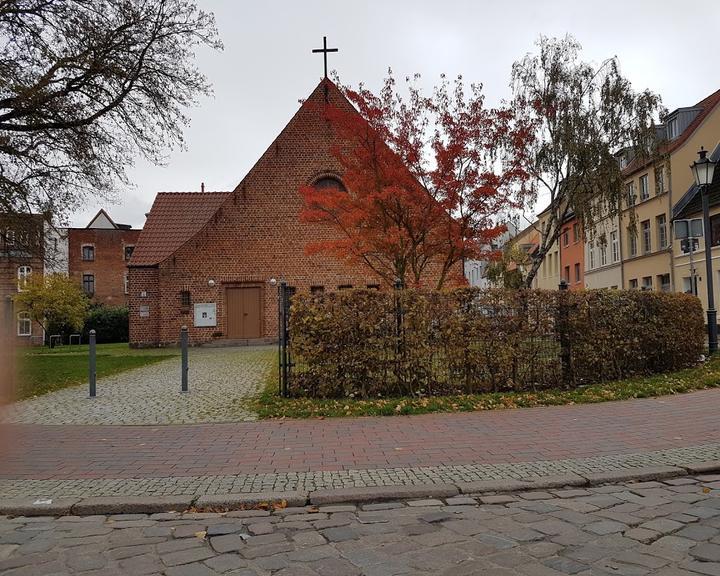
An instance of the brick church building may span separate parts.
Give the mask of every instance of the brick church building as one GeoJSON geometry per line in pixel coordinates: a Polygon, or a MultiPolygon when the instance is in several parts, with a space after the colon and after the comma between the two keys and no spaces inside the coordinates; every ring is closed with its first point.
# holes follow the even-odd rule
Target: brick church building
{"type": "Polygon", "coordinates": [[[191,344],[200,344],[219,339],[234,341],[276,340],[278,325],[277,290],[270,279],[282,280],[299,292],[333,291],[351,287],[379,287],[382,280],[370,270],[360,265],[353,266],[325,255],[306,255],[306,245],[321,238],[331,238],[334,233],[328,226],[301,222],[299,216],[304,204],[298,189],[304,185],[343,187],[339,164],[330,151],[336,139],[322,108],[328,105],[349,109],[353,107],[333,83],[324,78],[275,140],[234,190],[229,192],[167,192],[158,194],[148,215],[129,264],[130,346],[154,346],[177,343],[182,325],[188,325],[191,344]]]}

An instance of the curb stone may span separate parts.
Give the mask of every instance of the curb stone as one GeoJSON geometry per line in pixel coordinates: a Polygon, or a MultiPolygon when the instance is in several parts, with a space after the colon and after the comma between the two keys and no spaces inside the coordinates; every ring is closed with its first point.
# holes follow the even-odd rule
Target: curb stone
{"type": "Polygon", "coordinates": [[[655,467],[631,468],[623,470],[619,470],[596,473],[586,475],[585,477],[589,485],[593,486],[615,482],[623,482],[633,480],[657,480],[687,474],[687,469],[673,466],[657,466],[655,467]]]}
{"type": "Polygon", "coordinates": [[[153,514],[186,510],[192,506],[228,510],[240,510],[284,501],[288,507],[302,507],[309,504],[317,505],[382,502],[392,500],[427,498],[452,498],[462,494],[504,493],[570,487],[595,486],[608,483],[659,479],[716,472],[720,471],[720,461],[708,461],[679,466],[640,467],[582,475],[572,474],[530,478],[522,480],[512,479],[446,484],[380,486],[318,490],[308,493],[295,491],[227,494],[223,495],[151,496],[121,496],[81,498],[19,498],[0,501],[0,515],[19,516],[48,516],[135,513],[153,514]]]}
{"type": "Polygon", "coordinates": [[[707,461],[703,462],[699,462],[686,465],[683,466],[689,473],[694,474],[703,474],[716,472],[720,472],[720,461],[707,461]]]}
{"type": "Polygon", "coordinates": [[[325,504],[334,504],[348,502],[376,502],[387,500],[426,498],[446,498],[459,495],[459,491],[457,486],[450,484],[437,484],[433,485],[384,486],[372,487],[343,488],[326,490],[317,490],[309,494],[309,502],[314,505],[325,504]]]}
{"type": "Polygon", "coordinates": [[[468,482],[458,483],[457,486],[462,494],[478,494],[490,492],[506,492],[523,491],[531,489],[535,486],[532,482],[512,479],[505,480],[492,480],[468,482]]]}
{"type": "Polygon", "coordinates": [[[217,508],[226,510],[241,509],[245,507],[256,507],[262,504],[271,504],[285,502],[288,507],[305,506],[308,500],[308,494],[296,491],[289,491],[287,492],[274,492],[244,493],[200,496],[194,504],[198,509],[213,508],[217,508]]]}
{"type": "Polygon", "coordinates": [[[97,497],[82,499],[71,507],[72,514],[79,515],[137,513],[156,513],[176,511],[182,511],[190,507],[196,496],[189,495],[187,496],[137,496],[129,497],[125,496],[97,497]]]}
{"type": "Polygon", "coordinates": [[[70,515],[72,508],[82,499],[78,498],[19,498],[15,499],[8,499],[0,502],[0,514],[15,516],[55,516],[70,515]]]}

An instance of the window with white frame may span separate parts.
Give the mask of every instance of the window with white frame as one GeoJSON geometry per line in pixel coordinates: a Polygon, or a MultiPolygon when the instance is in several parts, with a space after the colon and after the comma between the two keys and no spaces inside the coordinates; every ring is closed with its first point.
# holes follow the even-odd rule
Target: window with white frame
{"type": "Polygon", "coordinates": [[[650,253],[652,251],[651,246],[651,238],[650,221],[646,220],[641,223],[642,234],[643,244],[643,253],[646,254],[650,253]]]}
{"type": "Polygon", "coordinates": [[[594,269],[595,267],[595,255],[594,244],[592,241],[588,246],[589,265],[589,269],[594,269]]]}
{"type": "Polygon", "coordinates": [[[638,288],[638,280],[636,279],[630,279],[629,282],[629,289],[632,290],[637,290],[638,288]]]}
{"type": "Polygon", "coordinates": [[[671,288],[670,283],[670,273],[666,273],[657,276],[657,282],[659,287],[662,292],[670,292],[671,288]]]}
{"type": "Polygon", "coordinates": [[[615,263],[619,261],[620,259],[619,242],[618,237],[618,233],[616,230],[611,232],[611,254],[612,262],[615,263]]]}
{"type": "Polygon", "coordinates": [[[603,242],[601,242],[600,247],[600,265],[604,267],[607,263],[607,244],[603,242]]]}
{"type": "Polygon", "coordinates": [[[124,294],[128,294],[129,292],[129,281],[128,272],[124,273],[123,282],[124,290],[124,294]]]}
{"type": "Polygon", "coordinates": [[[656,171],[656,194],[660,194],[664,193],[665,189],[664,178],[664,168],[662,167],[656,171]]]}
{"type": "Polygon", "coordinates": [[[642,289],[645,290],[652,290],[653,287],[652,278],[651,276],[647,276],[642,278],[642,289]]]}
{"type": "Polygon", "coordinates": [[[32,270],[31,266],[24,265],[18,267],[17,276],[18,281],[17,285],[18,291],[23,291],[26,287],[29,280],[30,275],[32,274],[32,270]]]}
{"type": "Polygon", "coordinates": [[[18,313],[17,318],[17,336],[32,336],[32,322],[29,313],[25,311],[18,313]]]}
{"type": "Polygon", "coordinates": [[[629,207],[635,205],[636,200],[635,193],[635,189],[634,182],[631,181],[626,184],[626,193],[627,203],[629,207]]]}
{"type": "Polygon", "coordinates": [[[629,246],[629,257],[633,257],[637,256],[638,243],[637,242],[637,236],[632,229],[633,228],[628,228],[629,246]]]}
{"type": "Polygon", "coordinates": [[[667,230],[667,223],[666,216],[667,215],[663,214],[656,217],[656,222],[658,237],[658,244],[660,249],[666,248],[668,243],[667,230]]]}
{"type": "Polygon", "coordinates": [[[640,200],[643,201],[648,199],[650,195],[649,192],[648,178],[648,174],[644,174],[646,175],[641,176],[639,180],[640,186],[640,200]]]}

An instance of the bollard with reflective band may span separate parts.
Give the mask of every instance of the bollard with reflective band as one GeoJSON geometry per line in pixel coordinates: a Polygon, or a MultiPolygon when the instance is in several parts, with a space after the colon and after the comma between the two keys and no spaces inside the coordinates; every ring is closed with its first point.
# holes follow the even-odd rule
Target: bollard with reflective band
{"type": "Polygon", "coordinates": [[[89,331],[89,397],[93,399],[96,395],[96,332],[94,329],[89,331]]]}
{"type": "Polygon", "coordinates": [[[188,330],[187,326],[182,326],[181,331],[181,392],[188,392],[188,387],[188,330]]]}

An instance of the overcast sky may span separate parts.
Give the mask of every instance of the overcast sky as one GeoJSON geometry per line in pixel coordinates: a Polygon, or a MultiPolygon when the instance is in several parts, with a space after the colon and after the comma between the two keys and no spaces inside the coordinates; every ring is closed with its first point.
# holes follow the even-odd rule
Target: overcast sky
{"type": "Polygon", "coordinates": [[[191,125],[185,132],[187,149],[171,153],[165,166],[154,166],[141,161],[129,171],[134,186],[124,191],[118,204],[91,205],[73,218],[73,225],[84,227],[99,207],[104,207],[116,221],[141,227],[157,191],[196,191],[204,181],[208,190],[232,190],[297,110],[298,100],[307,97],[322,77],[322,56],[310,52],[321,45],[325,34],[331,47],[338,47],[341,52],[329,55],[329,68],[337,70],[343,83],[354,85],[362,81],[375,90],[391,66],[398,78],[418,72],[429,89],[443,73],[483,84],[489,105],[509,96],[509,75],[512,62],[532,50],[538,35],[559,36],[571,32],[583,45],[584,59],[599,62],[610,56],[619,56],[622,70],[636,89],[648,88],[661,94],[665,107],[672,109],[693,104],[719,88],[717,34],[720,21],[720,1],[686,2],[675,0],[571,0],[567,1],[375,0],[348,1],[197,0],[202,8],[214,12],[225,49],[222,53],[206,50],[197,53],[197,65],[214,85],[214,95],[190,111],[191,125]]]}

